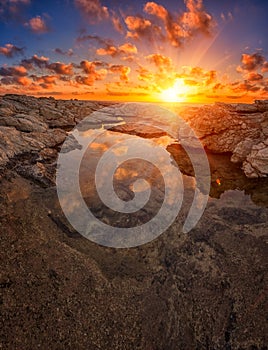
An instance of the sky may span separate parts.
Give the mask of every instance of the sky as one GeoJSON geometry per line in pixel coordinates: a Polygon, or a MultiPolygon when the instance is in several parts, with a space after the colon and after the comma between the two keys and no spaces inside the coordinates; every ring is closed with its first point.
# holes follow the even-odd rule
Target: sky
{"type": "Polygon", "coordinates": [[[136,101],[196,102],[200,103],[227,102],[251,102],[257,99],[268,99],[268,0],[175,0],[156,2],[152,1],[84,0],[0,0],[0,94],[13,93],[69,99],[136,101]]]}

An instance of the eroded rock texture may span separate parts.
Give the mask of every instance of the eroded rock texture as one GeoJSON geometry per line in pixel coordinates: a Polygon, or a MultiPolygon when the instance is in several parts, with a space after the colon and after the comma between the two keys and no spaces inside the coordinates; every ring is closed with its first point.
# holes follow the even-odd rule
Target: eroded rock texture
{"type": "Polygon", "coordinates": [[[66,137],[68,130],[72,130],[75,125],[86,116],[98,109],[103,107],[106,103],[101,103],[77,101],[58,101],[53,98],[38,98],[20,95],[7,95],[0,98],[0,167],[13,166],[17,172],[35,179],[46,184],[55,182],[55,163],[59,149],[66,137]]]}
{"type": "Polygon", "coordinates": [[[231,105],[220,103],[204,106],[200,108],[186,109],[182,114],[184,118],[188,121],[206,148],[211,151],[218,153],[231,152],[232,156],[231,160],[236,163],[241,163],[243,169],[247,177],[253,178],[256,177],[263,177],[267,176],[268,172],[267,144],[268,140],[268,101],[256,101],[253,105],[241,104],[235,104],[231,105]]]}
{"type": "MultiPolygon", "coordinates": [[[[99,246],[84,238],[69,225],[60,208],[55,187],[55,171],[58,152],[67,134],[82,118],[106,105],[102,103],[75,101],[57,101],[53,99],[8,95],[0,99],[0,266],[0,348],[10,350],[52,349],[119,350],[267,350],[268,284],[267,266],[268,200],[268,182],[264,177],[267,173],[267,102],[257,102],[253,105],[219,105],[184,110],[180,113],[193,127],[208,150],[211,173],[211,196],[203,216],[196,227],[188,234],[182,233],[182,226],[191,205],[193,178],[184,175],[186,199],[176,220],[159,238],[143,246],[129,249],[116,249],[99,246]],[[248,180],[241,169],[241,164],[247,176],[256,177],[248,180]]],[[[170,143],[167,148],[186,175],[193,175],[193,169],[185,152],[178,143],[170,143]]],[[[119,127],[114,126],[112,132],[130,133],[145,138],[166,138],[165,132],[123,125],[119,127]]],[[[105,114],[96,112],[87,121],[89,127],[98,128],[104,123],[117,125],[118,119],[110,106],[105,114]]],[[[80,146],[71,138],[63,151],[67,152],[80,146]]],[[[166,123],[164,118],[157,123],[162,126],[166,123]]]]}

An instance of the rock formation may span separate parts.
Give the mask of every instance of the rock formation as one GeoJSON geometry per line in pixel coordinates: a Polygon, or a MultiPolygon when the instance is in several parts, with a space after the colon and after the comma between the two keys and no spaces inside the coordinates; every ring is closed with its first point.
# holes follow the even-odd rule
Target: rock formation
{"type": "Polygon", "coordinates": [[[14,166],[18,173],[31,177],[40,182],[46,184],[55,182],[55,167],[55,163],[60,146],[65,140],[68,130],[70,130],[81,120],[89,114],[105,105],[105,103],[86,102],[74,100],[66,101],[58,101],[53,98],[38,98],[20,95],[6,95],[0,98],[0,169],[4,169],[7,166],[14,166]],[[54,166],[54,170],[52,172],[52,165],[54,166]]]}
{"type": "Polygon", "coordinates": [[[208,105],[198,108],[187,109],[181,114],[189,123],[194,130],[206,149],[216,153],[223,153],[228,152],[232,153],[231,162],[240,163],[247,177],[251,178],[264,177],[268,175],[268,149],[267,145],[268,141],[268,101],[256,101],[253,105],[243,104],[231,104],[217,103],[214,105],[208,105]]]}
{"type": "MultiPolygon", "coordinates": [[[[72,129],[78,122],[95,111],[107,105],[107,103],[101,103],[73,100],[65,101],[52,98],[39,98],[17,95],[7,95],[0,98],[0,167],[5,165],[15,157],[27,153],[33,153],[38,154],[37,161],[42,162],[44,156],[51,159],[52,149],[57,149],[63,143],[67,131],[72,129]]],[[[231,161],[240,164],[247,177],[251,178],[264,177],[268,176],[268,101],[257,101],[253,104],[228,104],[220,103],[198,107],[186,108],[179,113],[190,125],[207,150],[216,153],[232,153],[231,161]]],[[[115,123],[119,121],[113,114],[113,108],[110,115],[107,110],[107,116],[103,113],[94,113],[89,121],[90,127],[94,125],[98,127],[105,123],[115,123]]],[[[149,128],[139,126],[134,117],[133,122],[137,124],[132,132],[144,137],[150,132],[149,128]]],[[[129,126],[121,126],[119,131],[129,133],[129,126]]],[[[157,120],[160,127],[165,122],[157,120]]],[[[158,136],[162,133],[154,130],[155,135],[158,136]]]]}
{"type": "MultiPolygon", "coordinates": [[[[0,349],[27,349],[135,350],[172,350],[187,349],[267,350],[267,247],[268,217],[267,144],[267,102],[257,101],[252,105],[220,105],[181,109],[180,114],[189,122],[208,150],[212,181],[210,198],[203,216],[194,229],[186,235],[181,229],[192,202],[194,179],[185,175],[184,201],[177,219],[160,237],[145,245],[129,249],[117,249],[100,246],[86,239],[72,228],[64,216],[59,204],[55,182],[56,161],[60,148],[68,133],[80,120],[89,115],[85,127],[100,128],[103,124],[113,126],[110,131],[133,134],[140,137],[166,141],[169,137],[157,129],[135,127],[136,117],[133,109],[133,125],[117,125],[122,120],[113,113],[114,108],[107,103],[83,101],[58,101],[52,98],[37,98],[14,95],[7,95],[0,98],[0,264],[0,349]],[[106,106],[106,115],[98,110],[106,106]]],[[[192,175],[192,167],[181,146],[169,140],[167,148],[186,175],[192,175]]],[[[62,151],[67,152],[82,146],[71,137],[62,151]]],[[[96,213],[109,223],[102,208],[98,206],[96,213]]],[[[158,118],[157,124],[162,127],[166,121],[163,115],[163,121],[158,118]]]]}

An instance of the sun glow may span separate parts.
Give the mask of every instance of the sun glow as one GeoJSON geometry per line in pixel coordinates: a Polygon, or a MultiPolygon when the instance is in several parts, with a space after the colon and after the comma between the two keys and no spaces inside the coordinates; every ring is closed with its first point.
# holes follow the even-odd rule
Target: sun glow
{"type": "Polygon", "coordinates": [[[187,95],[190,91],[190,86],[188,86],[185,84],[183,79],[176,79],[176,80],[173,86],[167,89],[163,90],[160,94],[161,99],[166,102],[182,102],[186,101],[187,97],[187,95]]]}

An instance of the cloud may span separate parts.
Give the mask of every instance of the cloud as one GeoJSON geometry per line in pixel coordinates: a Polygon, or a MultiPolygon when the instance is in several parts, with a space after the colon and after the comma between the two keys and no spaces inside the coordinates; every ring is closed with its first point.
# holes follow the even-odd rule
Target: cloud
{"type": "Polygon", "coordinates": [[[263,63],[262,70],[263,73],[268,72],[268,61],[266,61],[263,63]]]}
{"type": "Polygon", "coordinates": [[[16,85],[27,86],[31,84],[31,80],[28,78],[24,76],[14,76],[12,77],[5,77],[1,79],[1,84],[6,85],[16,85]]]}
{"type": "Polygon", "coordinates": [[[237,71],[240,72],[250,72],[262,67],[265,62],[265,60],[264,56],[259,53],[256,53],[252,54],[242,54],[241,59],[241,61],[242,65],[237,67],[237,71]]]}
{"type": "Polygon", "coordinates": [[[39,68],[45,68],[48,66],[49,58],[44,56],[39,57],[38,55],[34,55],[29,59],[24,59],[21,61],[21,65],[28,69],[33,69],[34,65],[35,66],[39,68]]]}
{"type": "Polygon", "coordinates": [[[153,25],[151,21],[140,16],[128,16],[124,19],[128,29],[127,36],[127,37],[139,40],[140,39],[145,38],[152,41],[156,39],[157,37],[161,36],[161,29],[159,26],[153,25]]]}
{"type": "Polygon", "coordinates": [[[27,70],[26,68],[22,66],[18,66],[6,67],[5,66],[0,68],[0,76],[15,76],[22,77],[27,75],[27,70]]]}
{"type": "Polygon", "coordinates": [[[129,80],[128,74],[129,74],[131,70],[130,67],[122,65],[112,65],[109,67],[109,71],[112,73],[116,73],[120,75],[120,80],[126,82],[130,81],[129,80]]]}
{"type": "Polygon", "coordinates": [[[188,10],[188,12],[185,12],[182,17],[182,22],[183,26],[186,26],[192,35],[196,32],[201,32],[207,35],[211,34],[215,24],[211,15],[207,13],[205,9],[203,4],[203,0],[185,0],[185,3],[188,10]]]}
{"type": "Polygon", "coordinates": [[[83,71],[84,73],[89,74],[94,73],[97,65],[100,65],[97,63],[96,65],[96,62],[94,61],[90,61],[84,60],[80,62],[80,67],[83,71]]]}
{"type": "Polygon", "coordinates": [[[115,46],[109,45],[105,48],[100,48],[96,50],[96,53],[101,56],[109,55],[113,57],[118,55],[119,53],[118,49],[115,46]]]}
{"type": "Polygon", "coordinates": [[[172,65],[172,61],[171,58],[168,57],[160,54],[154,54],[146,56],[146,58],[149,62],[154,63],[156,67],[160,69],[160,71],[167,70],[171,69],[172,65]]]}
{"type": "Polygon", "coordinates": [[[120,46],[119,45],[119,50],[123,53],[129,53],[133,54],[137,53],[137,47],[134,45],[130,43],[126,43],[124,44],[120,46]]]}
{"type": "Polygon", "coordinates": [[[39,16],[38,16],[31,18],[26,24],[25,22],[25,26],[30,28],[30,29],[33,33],[40,34],[47,33],[49,30],[47,25],[44,19],[39,16]]]}
{"type": "Polygon", "coordinates": [[[129,30],[133,31],[137,31],[141,33],[144,31],[145,31],[152,26],[152,23],[148,20],[145,19],[141,17],[128,16],[125,18],[125,22],[129,30]]]}
{"type": "Polygon", "coordinates": [[[206,71],[205,78],[206,78],[205,81],[205,85],[207,86],[216,82],[217,76],[217,72],[215,70],[211,70],[207,72],[206,71]]]}
{"type": "Polygon", "coordinates": [[[136,70],[138,74],[138,79],[141,81],[147,81],[145,82],[152,80],[153,75],[152,72],[151,72],[146,68],[140,65],[138,69],[136,70]]]}
{"type": "Polygon", "coordinates": [[[40,76],[32,75],[31,78],[35,81],[39,83],[54,84],[56,83],[57,77],[56,75],[46,75],[40,76]]]}
{"type": "Polygon", "coordinates": [[[32,78],[34,82],[38,83],[41,88],[45,89],[49,89],[53,88],[56,83],[58,77],[54,75],[45,75],[41,76],[31,75],[30,77],[32,78]]]}
{"type": "Polygon", "coordinates": [[[23,7],[24,7],[30,4],[32,2],[29,0],[0,0],[0,18],[4,21],[17,20],[21,20],[22,18],[23,7]]]}
{"type": "Polygon", "coordinates": [[[113,40],[108,38],[103,38],[99,36],[95,35],[80,35],[77,39],[76,37],[76,41],[78,44],[83,43],[87,41],[94,41],[100,45],[104,45],[105,47],[112,46],[114,45],[113,40]]]}
{"type": "Polygon", "coordinates": [[[253,81],[251,82],[258,81],[259,81],[263,79],[263,75],[259,74],[260,73],[251,72],[249,73],[248,73],[247,77],[247,81],[253,81]]]}
{"type": "Polygon", "coordinates": [[[96,67],[104,65],[102,64],[104,63],[97,61],[92,61],[94,62],[84,60],[80,62],[80,68],[81,68],[83,72],[87,74],[86,76],[77,75],[75,78],[76,82],[79,84],[91,86],[94,85],[95,81],[97,81],[104,80],[107,74],[107,70],[103,68],[96,71],[96,67]]]}
{"type": "Polygon", "coordinates": [[[66,64],[59,62],[55,62],[47,65],[47,69],[56,73],[56,74],[65,75],[72,75],[73,73],[73,64],[66,64]]]}
{"type": "Polygon", "coordinates": [[[17,55],[21,55],[24,54],[24,48],[20,48],[12,44],[7,43],[4,47],[0,47],[0,53],[8,58],[12,58],[17,55]]]}
{"type": "Polygon", "coordinates": [[[42,69],[46,69],[57,74],[62,75],[71,75],[73,74],[73,70],[74,64],[72,63],[67,64],[60,62],[54,62],[50,63],[49,61],[50,61],[48,57],[42,56],[40,57],[36,55],[34,55],[29,59],[25,59],[21,60],[21,66],[22,66],[29,70],[32,69],[37,68],[42,69]]]}
{"type": "Polygon", "coordinates": [[[11,67],[5,66],[0,68],[0,76],[2,76],[1,83],[1,84],[6,85],[14,85],[12,84],[24,86],[30,85],[31,81],[27,76],[27,71],[25,67],[21,66],[13,66],[11,67]]]}
{"type": "Polygon", "coordinates": [[[202,33],[206,35],[210,35],[215,25],[215,21],[213,20],[212,16],[205,11],[202,0],[185,0],[187,11],[180,15],[176,14],[172,14],[164,7],[154,2],[147,2],[144,7],[144,12],[156,17],[161,20],[164,24],[165,29],[166,33],[166,38],[172,46],[177,47],[181,47],[187,39],[191,38],[199,33],[202,33]]]}
{"type": "Polygon", "coordinates": [[[178,47],[182,46],[183,40],[186,36],[185,32],[179,23],[179,19],[173,19],[173,17],[171,13],[166,9],[162,6],[157,4],[154,2],[147,2],[144,7],[144,12],[145,12],[160,19],[164,24],[165,29],[168,41],[170,42],[172,46],[177,47],[178,47]]]}
{"type": "Polygon", "coordinates": [[[124,33],[124,29],[121,21],[120,18],[116,15],[114,11],[112,11],[112,18],[111,18],[113,26],[117,32],[118,32],[122,34],[124,33]]]}
{"type": "Polygon", "coordinates": [[[166,19],[169,15],[168,11],[162,6],[157,4],[154,2],[147,2],[144,7],[144,11],[149,14],[153,15],[165,21],[166,19]]]}
{"type": "Polygon", "coordinates": [[[104,6],[102,6],[99,0],[75,0],[74,2],[77,7],[80,11],[90,23],[94,23],[93,24],[108,18],[109,17],[108,8],[104,6]]]}
{"type": "Polygon", "coordinates": [[[83,76],[79,75],[75,78],[77,83],[80,84],[84,85],[93,86],[95,82],[95,81],[104,80],[107,74],[107,71],[104,69],[102,69],[102,70],[94,72],[87,76],[83,76]]]}
{"type": "Polygon", "coordinates": [[[238,82],[237,84],[233,84],[233,86],[232,90],[237,93],[238,93],[256,92],[260,90],[260,86],[259,86],[255,84],[245,80],[244,82],[238,82]]]}
{"type": "Polygon", "coordinates": [[[130,43],[126,43],[118,47],[116,47],[112,45],[107,45],[105,48],[101,48],[97,49],[96,53],[101,56],[109,55],[113,57],[126,54],[135,54],[137,53],[137,49],[136,46],[130,43]]]}
{"type": "Polygon", "coordinates": [[[73,49],[69,49],[66,51],[63,50],[59,48],[55,48],[54,51],[56,53],[60,55],[66,56],[70,57],[73,56],[73,49]]]}

